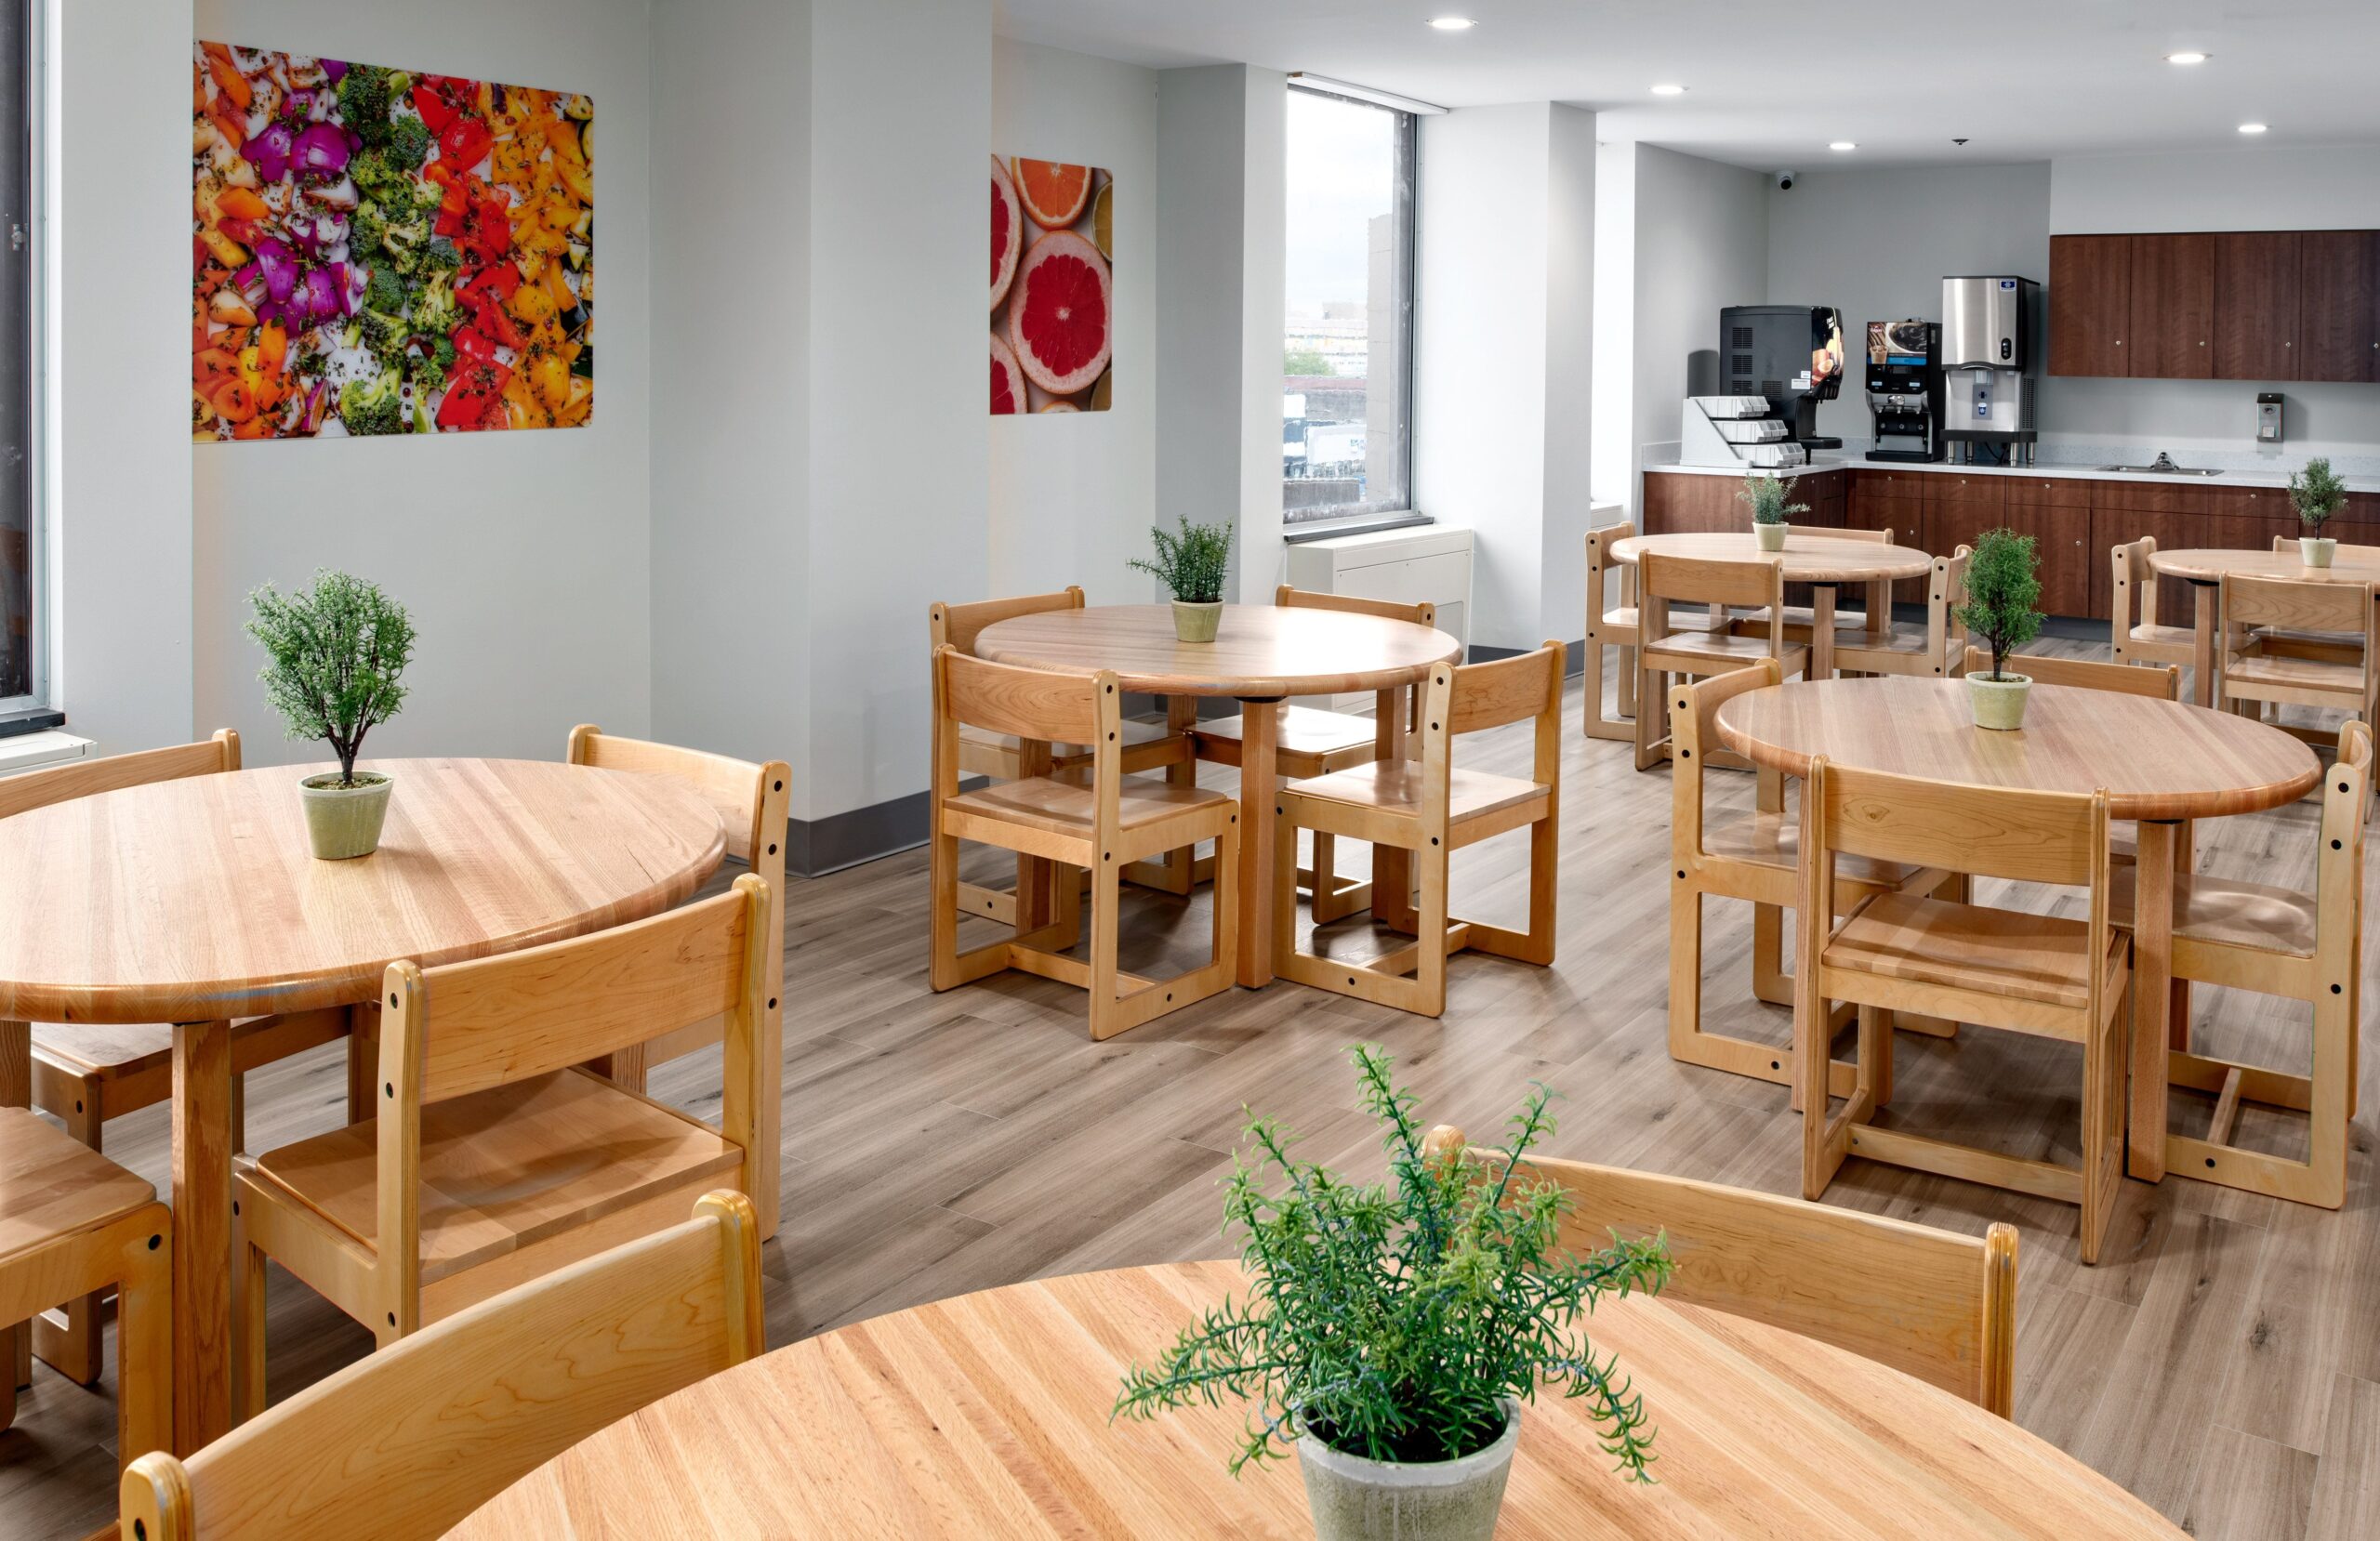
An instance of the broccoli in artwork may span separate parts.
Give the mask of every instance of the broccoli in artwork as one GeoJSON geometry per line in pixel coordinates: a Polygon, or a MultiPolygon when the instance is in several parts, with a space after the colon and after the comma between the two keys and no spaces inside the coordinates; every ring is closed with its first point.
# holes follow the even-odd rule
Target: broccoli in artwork
{"type": "Polygon", "coordinates": [[[400,217],[418,202],[419,184],[413,166],[402,162],[392,147],[366,150],[353,157],[348,169],[364,199],[384,206],[384,214],[393,210],[400,217]]]}
{"type": "Polygon", "coordinates": [[[337,86],[337,99],[343,125],[362,138],[368,148],[387,143],[392,128],[390,117],[390,72],[374,66],[351,64],[337,86]]]}
{"type": "Polygon", "coordinates": [[[405,431],[400,391],[402,375],[391,370],[368,380],[351,380],[342,388],[339,398],[339,415],[350,434],[361,436],[389,435],[405,431]]]}
{"type": "Polygon", "coordinates": [[[409,173],[417,171],[427,156],[432,138],[424,122],[418,117],[404,114],[392,120],[389,141],[383,151],[393,163],[409,173]]]}
{"type": "Polygon", "coordinates": [[[415,296],[411,313],[415,331],[443,337],[453,331],[463,318],[454,289],[454,272],[449,270],[430,273],[415,296]]]}
{"type": "Polygon", "coordinates": [[[372,270],[362,301],[364,308],[390,315],[400,315],[405,308],[405,286],[393,269],[384,266],[376,266],[372,270]]]}
{"type": "Polygon", "coordinates": [[[407,372],[418,393],[433,389],[441,386],[452,371],[456,354],[453,343],[447,336],[439,336],[427,340],[423,350],[414,352],[408,360],[407,372]]]}

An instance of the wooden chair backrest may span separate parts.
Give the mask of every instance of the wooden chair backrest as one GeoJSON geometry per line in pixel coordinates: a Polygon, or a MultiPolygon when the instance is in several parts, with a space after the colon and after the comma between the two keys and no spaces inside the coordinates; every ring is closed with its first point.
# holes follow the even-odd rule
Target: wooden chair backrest
{"type": "MultiPolygon", "coordinates": [[[[1671,728],[1674,761],[1673,782],[1673,840],[1681,860],[1702,855],[1704,769],[1709,748],[1720,743],[1715,728],[1715,715],[1726,703],[1748,691],[1782,683],[1782,669],[1776,658],[1763,658],[1751,666],[1673,687],[1671,728]]],[[[1761,772],[1764,807],[1767,803],[1771,773],[1761,772]]]]}
{"type": "Polygon", "coordinates": [[[2118,544],[2110,548],[2112,586],[2111,617],[2112,641],[2119,647],[2127,639],[2132,624],[2132,595],[2138,594],[2140,626],[2156,625],[2158,585],[2149,560],[2158,547],[2154,537],[2144,536],[2129,543],[2118,544]]]}
{"type": "Polygon", "coordinates": [[[1622,607],[1634,603],[1634,578],[1633,567],[1614,562],[1609,554],[1612,547],[1637,534],[1633,522],[1624,522],[1588,531],[1585,536],[1587,584],[1586,636],[1592,639],[1599,633],[1609,598],[1622,607]],[[1620,580],[1617,595],[1606,596],[1606,578],[1616,573],[1620,580]]]}
{"type": "Polygon", "coordinates": [[[565,1267],[469,1308],[347,1366],[221,1437],[185,1461],[160,1451],[136,1459],[122,1478],[120,1533],[125,1541],[402,1541],[438,1535],[549,1458],[654,1401],[764,1353],[758,1220],[743,1194],[719,1191],[697,1200],[692,1220],[565,1267]]]}
{"type": "Polygon", "coordinates": [[[745,863],[770,883],[773,891],[782,889],[790,768],[781,759],[757,764],[705,751],[607,734],[597,725],[582,724],[572,729],[566,749],[567,764],[668,775],[691,784],[718,812],[725,828],[727,855],[745,863]]]}
{"type": "Polygon", "coordinates": [[[1056,593],[1008,598],[959,604],[935,603],[929,607],[930,649],[948,645],[972,655],[979,633],[996,623],[1022,615],[1085,607],[1085,592],[1076,585],[1056,593]]]}
{"type": "Polygon", "coordinates": [[[1928,578],[1927,624],[1928,657],[1937,663],[1947,662],[1951,645],[1967,635],[1967,629],[1959,617],[1959,608],[1966,602],[1965,578],[1973,548],[1962,543],[1950,556],[1935,558],[1928,578]]]}
{"type": "Polygon", "coordinates": [[[1639,593],[1645,599],[1729,606],[1773,606],[1782,604],[1782,563],[1775,557],[1737,560],[1680,557],[1647,551],[1639,560],[1639,593]]]}
{"type": "Polygon", "coordinates": [[[1120,701],[1113,674],[1084,675],[1032,669],[987,662],[948,647],[936,651],[936,716],[955,725],[969,725],[1025,739],[1091,744],[1095,749],[1111,742],[1107,735],[1119,731],[1120,701]]]}
{"type": "MultiPolygon", "coordinates": [[[[2380,559],[2380,547],[2352,544],[2341,540],[2334,553],[2334,560],[2343,559],[2369,561],[2380,559]]],[[[2276,554],[2295,553],[2299,548],[2298,537],[2276,535],[2272,539],[2272,549],[2276,554]]]]}
{"type": "MultiPolygon", "coordinates": [[[[1980,1239],[1857,1211],[1653,1173],[1542,1157],[1525,1160],[1518,1175],[1553,1183],[1567,1197],[1561,1244],[1580,1257],[1609,1245],[1614,1234],[1631,1240],[1663,1234],[1676,1267],[1661,1297],[1764,1322],[1874,1360],[2007,1416],[2012,1413],[2017,1232],[1997,1223],[1980,1239]]],[[[1501,1151],[1474,1147],[1467,1152],[1490,1176],[1501,1175],[1506,1158],[1501,1151]]],[[[1462,1149],[1461,1131],[1442,1126],[1428,1137],[1431,1152],[1462,1149]]]]}
{"type": "MultiPolygon", "coordinates": [[[[2144,666],[2061,658],[2041,654],[2027,654],[2011,665],[2039,683],[2174,701],[2180,701],[2181,673],[2179,665],[2144,666]]],[[[1987,650],[1970,645],[1964,654],[1965,673],[1988,673],[1991,657],[1987,650]]]]}
{"type": "Polygon", "coordinates": [[[2374,751],[2373,731],[2367,723],[2353,719],[2341,727],[2336,759],[2327,772],[2317,856],[2316,889],[2318,944],[2322,974],[2345,986],[2348,1021],[2360,1024],[2360,999],[2365,836],[2374,751]]]}
{"type": "Polygon", "coordinates": [[[99,793],[241,769],[240,740],[236,731],[225,729],[205,741],[81,761],[0,779],[0,819],[99,793]]]}
{"type": "Polygon", "coordinates": [[[1285,584],[1276,587],[1276,606],[1326,610],[1342,612],[1363,614],[1435,626],[1435,605],[1428,602],[1405,603],[1299,589],[1285,584]]]}
{"type": "Polygon", "coordinates": [[[2221,580],[2222,612],[2227,629],[2235,635],[2250,626],[2273,626],[2286,629],[2368,635],[2373,629],[2376,606],[2372,591],[2365,586],[2257,577],[2228,572],[2221,580]]]}
{"type": "Polygon", "coordinates": [[[1447,707],[1449,734],[1459,736],[1538,718],[1551,710],[1558,712],[1567,659],[1566,645],[1549,639],[1535,651],[1490,662],[1453,666],[1447,707]]]}
{"type": "Polygon", "coordinates": [[[2107,797],[1964,785],[1826,764],[1826,774],[1805,782],[1805,860],[1840,853],[2016,881],[2092,887],[2107,850],[2107,797]]]}
{"type": "Polygon", "coordinates": [[[1827,538],[1871,542],[1886,545],[1893,545],[1895,533],[1891,528],[1871,529],[1845,527],[1826,527],[1797,525],[1792,528],[1827,538]]]}

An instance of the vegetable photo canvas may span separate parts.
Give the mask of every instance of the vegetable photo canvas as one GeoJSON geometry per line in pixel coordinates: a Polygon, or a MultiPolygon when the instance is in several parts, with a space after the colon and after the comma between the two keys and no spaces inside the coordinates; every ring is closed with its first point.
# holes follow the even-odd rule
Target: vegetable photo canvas
{"type": "Polygon", "coordinates": [[[192,435],[199,441],[577,427],[589,422],[592,402],[593,103],[588,96],[202,41],[193,51],[192,435]]]}

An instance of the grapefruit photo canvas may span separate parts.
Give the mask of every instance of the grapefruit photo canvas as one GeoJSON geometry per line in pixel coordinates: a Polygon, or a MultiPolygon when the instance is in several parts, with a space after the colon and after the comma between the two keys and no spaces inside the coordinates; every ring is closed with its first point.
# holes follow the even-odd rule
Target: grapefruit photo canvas
{"type": "Polygon", "coordinates": [[[592,403],[593,103],[589,96],[203,41],[193,50],[192,438],[204,441],[584,427],[592,403]]]}
{"type": "Polygon", "coordinates": [[[994,415],[1108,410],[1111,403],[1111,346],[1114,328],[1112,176],[1104,169],[1075,164],[996,156],[991,157],[990,411],[994,415]]]}

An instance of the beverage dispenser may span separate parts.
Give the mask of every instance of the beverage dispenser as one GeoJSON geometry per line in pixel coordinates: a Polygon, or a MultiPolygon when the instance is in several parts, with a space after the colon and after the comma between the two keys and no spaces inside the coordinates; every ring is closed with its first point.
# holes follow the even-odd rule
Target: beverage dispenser
{"type": "Polygon", "coordinates": [[[1977,445],[1999,447],[1992,458],[2003,464],[2031,464],[2036,439],[2033,366],[2040,311],[2039,285],[2032,280],[2005,275],[1950,276],[1944,279],[1940,359],[1944,381],[1943,439],[1968,463],[1975,463],[1977,445]]]}

